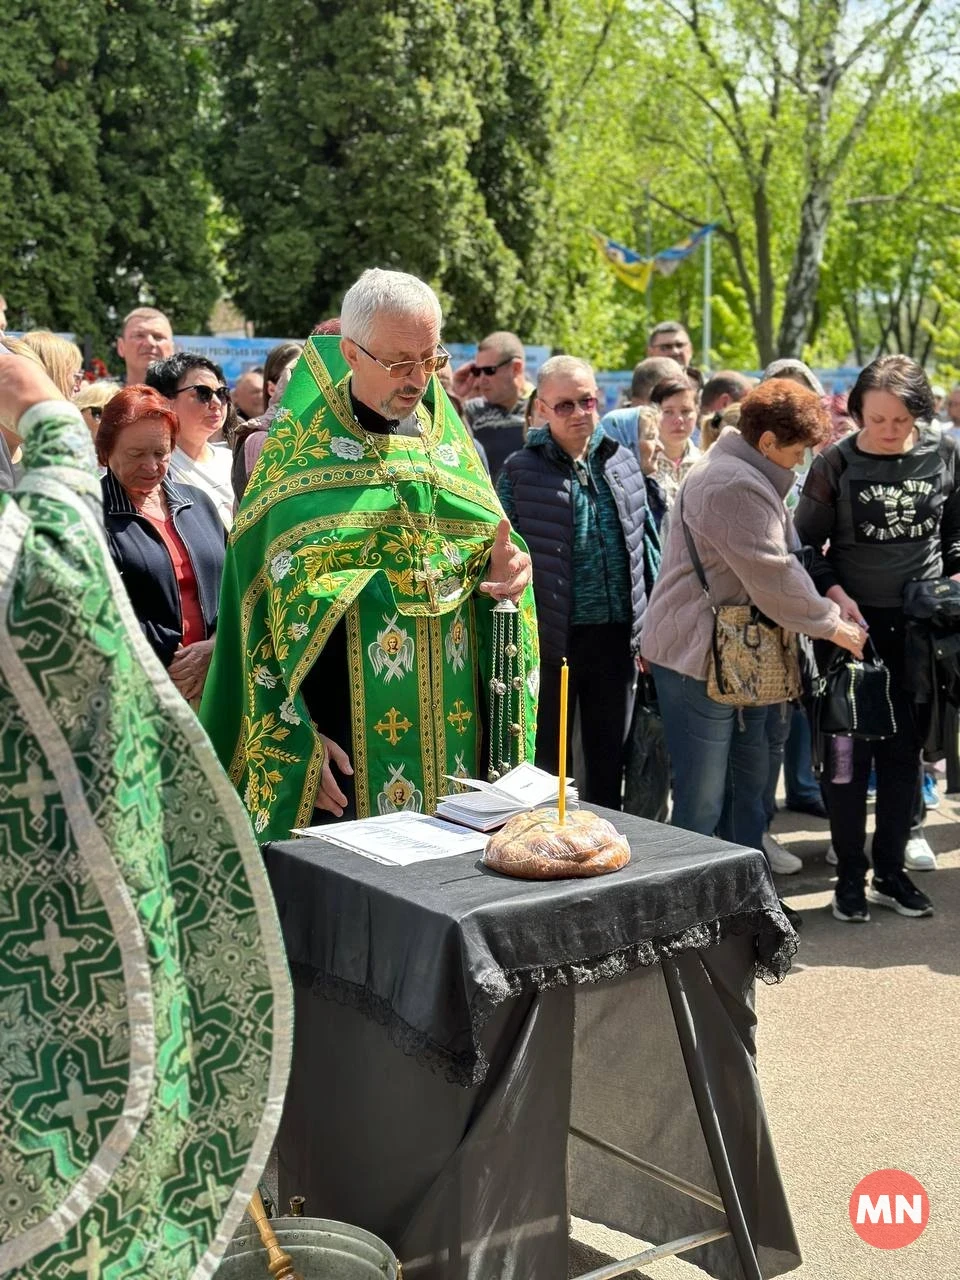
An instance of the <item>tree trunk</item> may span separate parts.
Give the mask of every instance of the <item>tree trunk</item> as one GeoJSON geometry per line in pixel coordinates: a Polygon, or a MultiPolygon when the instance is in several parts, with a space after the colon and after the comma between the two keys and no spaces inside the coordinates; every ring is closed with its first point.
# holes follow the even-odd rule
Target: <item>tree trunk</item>
{"type": "Polygon", "coordinates": [[[756,240],[758,291],[758,311],[754,327],[761,367],[766,367],[776,356],[774,345],[774,321],[775,287],[772,266],[769,205],[765,186],[762,182],[755,187],[753,199],[756,240]]]}
{"type": "Polygon", "coordinates": [[[821,183],[811,187],[804,200],[800,217],[800,231],[787,284],[777,346],[777,357],[802,358],[805,340],[810,329],[814,306],[818,292],[823,254],[831,208],[831,186],[821,183]]]}

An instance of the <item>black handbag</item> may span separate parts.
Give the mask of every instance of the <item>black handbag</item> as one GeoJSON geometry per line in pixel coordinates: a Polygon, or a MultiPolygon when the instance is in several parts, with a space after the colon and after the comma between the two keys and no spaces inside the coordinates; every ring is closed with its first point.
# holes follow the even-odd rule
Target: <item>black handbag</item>
{"type": "Polygon", "coordinates": [[[659,710],[654,683],[650,675],[640,674],[639,678],[627,751],[623,811],[656,821],[666,822],[670,787],[670,769],[662,720],[659,710]]]}
{"type": "Polygon", "coordinates": [[[944,631],[951,631],[960,627],[960,583],[946,576],[934,579],[913,581],[906,584],[903,595],[904,614],[911,620],[924,623],[944,631]]]}
{"type": "Polygon", "coordinates": [[[877,740],[894,737],[897,728],[891,694],[891,679],[889,670],[868,638],[870,655],[861,660],[839,649],[818,679],[814,702],[814,732],[823,734],[844,735],[867,740],[877,740]]]}

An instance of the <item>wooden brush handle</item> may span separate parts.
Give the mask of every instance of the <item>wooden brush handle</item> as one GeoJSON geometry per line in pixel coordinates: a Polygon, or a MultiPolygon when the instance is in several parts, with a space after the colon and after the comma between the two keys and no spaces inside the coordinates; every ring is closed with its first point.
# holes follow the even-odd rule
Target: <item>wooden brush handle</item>
{"type": "Polygon", "coordinates": [[[274,1280],[300,1280],[299,1274],[295,1272],[292,1258],[280,1246],[265,1209],[259,1188],[254,1193],[248,1206],[248,1213],[256,1225],[267,1255],[267,1267],[274,1280]]]}

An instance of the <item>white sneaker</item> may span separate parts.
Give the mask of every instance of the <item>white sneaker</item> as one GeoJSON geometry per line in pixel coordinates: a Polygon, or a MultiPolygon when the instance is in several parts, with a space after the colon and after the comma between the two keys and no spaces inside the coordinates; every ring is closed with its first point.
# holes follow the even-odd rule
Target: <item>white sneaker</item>
{"type": "Polygon", "coordinates": [[[801,859],[786,849],[768,832],[763,837],[762,842],[763,850],[774,873],[781,875],[794,874],[802,869],[803,863],[801,859]]]}
{"type": "Polygon", "coordinates": [[[909,837],[905,850],[904,863],[906,869],[913,871],[933,871],[937,869],[937,857],[923,835],[909,837]]]}
{"type": "Polygon", "coordinates": [[[838,865],[838,857],[833,846],[832,841],[828,846],[825,856],[825,860],[828,865],[834,866],[838,865]]]}

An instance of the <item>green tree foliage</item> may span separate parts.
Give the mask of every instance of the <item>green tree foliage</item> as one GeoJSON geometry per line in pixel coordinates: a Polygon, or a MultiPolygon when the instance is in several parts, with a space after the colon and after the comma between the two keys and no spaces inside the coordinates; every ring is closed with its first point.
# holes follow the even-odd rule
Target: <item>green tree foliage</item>
{"type": "Polygon", "coordinates": [[[97,55],[97,33],[105,16],[103,0],[79,0],[67,6],[55,0],[16,0],[5,5],[0,28],[0,289],[9,303],[11,328],[24,323],[85,331],[94,326],[96,310],[96,265],[103,227],[108,217],[108,200],[97,166],[98,124],[91,105],[91,78],[97,55]]]}
{"type": "Polygon", "coordinates": [[[223,8],[219,63],[231,71],[224,81],[222,191],[237,232],[226,248],[235,294],[248,315],[269,332],[298,334],[338,309],[344,290],[364,267],[374,264],[413,271],[437,286],[449,308],[449,336],[463,337],[531,315],[533,292],[524,279],[548,220],[545,168],[550,146],[548,111],[540,101],[542,82],[532,70],[541,5],[502,0],[457,4],[444,0],[331,0],[318,21],[315,7],[300,0],[253,0],[234,18],[223,8]]]}
{"type": "Polygon", "coordinates": [[[482,197],[487,215],[513,261],[514,283],[510,292],[495,299],[486,327],[515,327],[533,341],[552,338],[552,316],[566,301],[562,261],[564,248],[558,233],[551,171],[556,151],[559,102],[555,69],[560,41],[550,18],[558,8],[547,0],[491,0],[481,21],[477,23],[478,7],[468,1],[457,21],[467,52],[470,85],[480,116],[480,132],[469,151],[468,168],[482,197]],[[469,8],[474,23],[466,28],[462,17],[469,8]]]}
{"type": "Polygon", "coordinates": [[[116,318],[140,302],[151,302],[170,312],[180,331],[202,330],[219,291],[207,223],[210,190],[206,175],[206,134],[199,122],[208,74],[200,44],[192,0],[81,0],[66,6],[50,0],[33,0],[8,7],[0,24],[0,288],[9,301],[12,325],[41,325],[93,336],[100,355],[116,332],[116,318]]]}
{"type": "Polygon", "coordinates": [[[0,30],[0,285],[13,319],[95,334],[102,355],[122,313],[142,301],[163,307],[180,331],[203,329],[222,279],[258,329],[297,336],[338,309],[345,287],[369,264],[406,268],[428,279],[442,296],[450,339],[468,339],[499,326],[616,368],[642,357],[650,322],[678,318],[700,340],[703,300],[702,250],[641,294],[617,283],[589,237],[592,226],[644,253],[668,246],[708,219],[714,219],[713,362],[752,368],[778,354],[800,354],[828,364],[896,348],[926,359],[958,360],[954,298],[960,300],[953,234],[960,196],[956,166],[960,121],[948,54],[959,11],[946,0],[656,0],[264,0],[73,0],[8,0],[0,30]]]}
{"type": "Polygon", "coordinates": [[[845,326],[850,353],[858,364],[881,352],[901,351],[926,364],[935,352],[935,332],[941,320],[942,305],[936,294],[956,289],[956,274],[947,268],[947,253],[960,211],[960,176],[942,122],[956,114],[956,99],[930,96],[904,83],[895,97],[882,106],[852,158],[842,198],[837,204],[827,243],[819,311],[824,319],[838,313],[845,326]]]}
{"type": "Polygon", "coordinates": [[[206,115],[212,70],[199,33],[195,0],[107,0],[94,76],[95,109],[100,128],[99,167],[103,189],[108,193],[109,216],[100,237],[97,300],[101,329],[113,336],[116,319],[145,301],[169,313],[176,332],[203,332],[220,291],[209,229],[211,133],[206,115]]]}
{"type": "Polygon", "coordinates": [[[856,147],[897,77],[924,65],[932,50],[920,39],[933,29],[927,18],[935,0],[905,0],[879,9],[849,0],[730,0],[706,5],[697,0],[655,0],[636,16],[635,41],[647,50],[647,75],[639,81],[634,103],[638,139],[667,158],[667,170],[652,183],[654,200],[689,226],[703,222],[702,203],[693,207],[683,189],[695,172],[712,189],[735,279],[750,315],[758,358],[763,364],[777,354],[800,355],[815,328],[821,264],[839,184],[846,181],[856,147]]]}

